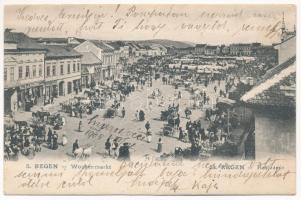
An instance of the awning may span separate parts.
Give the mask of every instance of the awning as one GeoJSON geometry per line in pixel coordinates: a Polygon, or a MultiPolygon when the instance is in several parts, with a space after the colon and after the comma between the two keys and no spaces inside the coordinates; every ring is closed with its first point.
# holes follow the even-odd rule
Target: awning
{"type": "Polygon", "coordinates": [[[20,89],[25,89],[33,87],[37,87],[43,85],[43,82],[41,81],[37,81],[39,82],[35,82],[27,84],[21,85],[20,86],[19,85],[20,89]]]}
{"type": "Polygon", "coordinates": [[[47,81],[45,82],[45,86],[51,86],[55,84],[57,84],[57,80],[53,80],[51,81],[47,81]]]}
{"type": "Polygon", "coordinates": [[[236,101],[231,99],[220,97],[219,96],[216,106],[221,106],[226,108],[233,107],[236,102],[236,101]]]}

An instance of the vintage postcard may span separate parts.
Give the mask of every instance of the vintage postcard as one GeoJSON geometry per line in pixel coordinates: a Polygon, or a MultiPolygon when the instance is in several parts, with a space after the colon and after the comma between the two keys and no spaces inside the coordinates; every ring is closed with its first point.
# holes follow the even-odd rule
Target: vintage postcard
{"type": "Polygon", "coordinates": [[[283,194],[292,195],[296,192],[296,5],[254,5],[150,4],[59,4],[53,5],[40,4],[36,5],[4,5],[4,66],[3,70],[4,90],[4,194],[22,194],[39,195],[43,194],[102,195],[112,194],[177,195],[227,195],[283,194]]]}

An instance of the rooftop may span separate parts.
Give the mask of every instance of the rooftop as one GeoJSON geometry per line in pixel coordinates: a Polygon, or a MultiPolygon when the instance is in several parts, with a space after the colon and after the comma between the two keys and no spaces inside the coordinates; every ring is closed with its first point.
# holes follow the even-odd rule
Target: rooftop
{"type": "Polygon", "coordinates": [[[84,52],[80,53],[82,54],[81,64],[91,65],[96,64],[100,64],[102,63],[100,59],[99,59],[91,52],[84,52]]]}
{"type": "Polygon", "coordinates": [[[241,97],[241,101],[248,103],[263,105],[286,105],[290,106],[294,103],[295,99],[295,95],[289,92],[296,92],[291,90],[295,87],[295,79],[292,84],[287,84],[292,77],[295,77],[296,69],[295,65],[296,57],[294,56],[281,64],[267,71],[265,75],[262,78],[251,90],[246,93],[241,97]]]}
{"type": "Polygon", "coordinates": [[[119,50],[121,47],[126,46],[124,42],[120,41],[116,41],[112,42],[109,42],[108,45],[112,46],[114,49],[119,50]]]}
{"type": "Polygon", "coordinates": [[[291,35],[291,36],[284,40],[279,43],[273,44],[274,47],[278,47],[277,46],[282,44],[296,37],[296,35],[291,35]]]}
{"type": "Polygon", "coordinates": [[[45,50],[45,48],[44,46],[39,44],[27,36],[26,34],[17,32],[11,32],[11,30],[10,29],[6,29],[4,33],[4,42],[7,43],[13,43],[17,44],[17,49],[20,50],[45,50]]]}
{"type": "Polygon", "coordinates": [[[45,48],[48,50],[46,54],[46,58],[54,58],[71,57],[81,57],[81,54],[76,51],[73,49],[69,47],[65,46],[49,45],[45,45],[45,48]]]}
{"type": "Polygon", "coordinates": [[[233,44],[230,44],[230,46],[252,46],[252,44],[248,43],[237,43],[233,44]]]}
{"type": "MultiPolygon", "coordinates": [[[[68,38],[69,37],[63,38],[45,38],[40,37],[38,38],[31,38],[34,40],[40,43],[44,43],[42,42],[49,43],[56,43],[67,44],[70,37],[68,38]]],[[[83,39],[72,37],[71,38],[76,40],[81,43],[82,42],[86,41],[83,39]]]]}
{"type": "Polygon", "coordinates": [[[205,49],[215,49],[219,47],[217,46],[213,45],[215,46],[209,45],[205,47],[207,48],[205,49]]]}
{"type": "Polygon", "coordinates": [[[196,47],[205,47],[207,45],[205,44],[196,44],[195,48],[196,47]]]}
{"type": "Polygon", "coordinates": [[[109,45],[104,42],[96,40],[91,40],[91,42],[99,48],[103,50],[105,52],[113,52],[114,50],[114,48],[113,47],[109,45]]]}

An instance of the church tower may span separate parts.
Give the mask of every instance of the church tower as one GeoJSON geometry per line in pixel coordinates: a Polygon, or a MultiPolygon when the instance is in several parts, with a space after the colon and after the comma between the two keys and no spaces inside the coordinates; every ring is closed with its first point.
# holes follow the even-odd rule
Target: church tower
{"type": "Polygon", "coordinates": [[[281,42],[283,42],[287,37],[287,31],[285,25],[284,12],[282,15],[282,19],[281,34],[281,42]]]}

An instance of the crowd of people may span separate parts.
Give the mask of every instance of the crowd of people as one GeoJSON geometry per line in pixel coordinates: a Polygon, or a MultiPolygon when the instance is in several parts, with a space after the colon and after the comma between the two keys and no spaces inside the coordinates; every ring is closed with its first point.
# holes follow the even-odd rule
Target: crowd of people
{"type": "MultiPolygon", "coordinates": [[[[20,153],[25,156],[29,157],[34,157],[36,153],[41,151],[41,144],[45,144],[49,149],[56,150],[58,149],[59,141],[58,143],[59,136],[55,130],[54,132],[53,127],[43,124],[30,124],[26,122],[18,122],[13,126],[5,128],[5,132],[4,136],[5,140],[4,145],[5,159],[12,160],[18,160],[20,153]]],[[[62,142],[59,144],[65,145],[67,144],[67,140],[65,135],[63,135],[62,142]]]]}
{"type": "MultiPolygon", "coordinates": [[[[199,153],[206,150],[211,151],[217,145],[225,143],[230,134],[229,130],[235,126],[235,120],[229,120],[228,113],[218,109],[208,108],[203,109],[204,105],[208,105],[213,102],[218,102],[218,97],[228,97],[229,91],[234,84],[234,80],[226,76],[212,76],[208,75],[203,82],[204,84],[203,90],[198,93],[193,88],[189,91],[193,99],[199,101],[200,105],[196,107],[184,107],[185,120],[181,119],[180,112],[180,106],[170,102],[167,108],[161,112],[161,120],[167,121],[167,125],[172,127],[171,135],[174,136],[174,133],[178,133],[178,140],[185,143],[190,143],[191,155],[199,155],[199,153]],[[205,114],[206,125],[200,120],[191,121],[192,108],[200,108],[205,114]],[[208,90],[212,90],[209,86],[213,88],[213,92],[208,90]],[[182,125],[187,121],[185,127],[182,125]],[[212,92],[216,93],[211,96],[212,92]]],[[[60,104],[61,111],[68,113],[70,117],[74,117],[79,118],[78,129],[79,133],[83,131],[83,122],[81,119],[86,115],[91,115],[99,109],[107,109],[108,117],[115,117],[120,112],[120,118],[127,118],[127,107],[123,105],[129,95],[134,92],[145,87],[152,87],[153,83],[153,79],[151,75],[140,75],[134,79],[134,83],[125,80],[113,83],[111,87],[105,87],[104,83],[97,86],[92,86],[81,96],[77,96],[65,102],[60,104]],[[110,101],[112,103],[110,107],[106,107],[110,101]]],[[[5,151],[8,157],[16,157],[20,152],[25,155],[33,155],[37,152],[41,151],[41,144],[45,143],[48,148],[53,150],[57,150],[60,144],[64,146],[68,144],[67,133],[59,136],[58,131],[66,123],[65,118],[58,115],[51,116],[42,112],[37,112],[33,114],[34,126],[19,126],[16,128],[6,129],[5,151]]],[[[125,160],[130,159],[131,150],[135,145],[128,142],[121,143],[118,139],[110,137],[105,141],[104,148],[106,156],[121,160],[125,160]]],[[[146,117],[145,109],[137,108],[135,114],[136,121],[144,121],[145,133],[145,140],[148,144],[153,142],[153,136],[150,119],[146,117]]],[[[155,88],[147,98],[153,98],[161,101],[160,106],[165,107],[163,94],[166,91],[155,88]]],[[[163,72],[161,81],[163,85],[173,84],[174,76],[163,72]]],[[[81,147],[78,140],[75,140],[72,146],[72,154],[77,156],[77,152],[81,147]]],[[[163,142],[161,136],[157,143],[157,153],[163,153],[163,142]]],[[[199,86],[201,78],[191,74],[191,78],[192,84],[199,86]]],[[[175,97],[180,100],[185,92],[175,89],[175,97]]],[[[239,76],[239,73],[235,74],[230,68],[227,73],[239,76]]]]}

